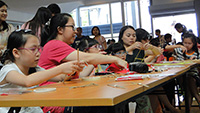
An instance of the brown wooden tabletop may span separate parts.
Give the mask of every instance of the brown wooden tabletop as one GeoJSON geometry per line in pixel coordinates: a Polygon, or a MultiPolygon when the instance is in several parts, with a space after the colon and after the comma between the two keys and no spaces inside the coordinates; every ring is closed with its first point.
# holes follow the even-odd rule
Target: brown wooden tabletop
{"type": "Polygon", "coordinates": [[[62,82],[49,85],[36,88],[35,89],[43,88],[56,88],[56,90],[54,91],[39,93],[37,93],[33,91],[34,89],[29,89],[32,90],[33,92],[21,94],[12,94],[5,96],[0,96],[0,106],[3,107],[8,107],[13,106],[11,107],[36,106],[113,106],[117,104],[130,98],[140,94],[165,82],[189,70],[192,66],[196,64],[197,62],[195,63],[186,64],[182,67],[170,68],[169,70],[161,72],[154,72],[154,74],[163,75],[167,74],[170,76],[160,76],[148,78],[146,78],[143,80],[139,80],[119,81],[115,81],[115,76],[112,75],[102,76],[98,79],[94,80],[86,81],[79,79],[68,81],[65,82],[65,84],[61,83],[62,82]],[[142,85],[138,85],[137,83],[141,83],[149,86],[150,87],[146,87],[142,85]],[[120,86],[118,87],[112,87],[112,84],[114,86],[120,86]],[[85,85],[90,85],[91,86],[87,86],[85,85]],[[111,86],[108,86],[108,84],[111,85],[111,86]]]}

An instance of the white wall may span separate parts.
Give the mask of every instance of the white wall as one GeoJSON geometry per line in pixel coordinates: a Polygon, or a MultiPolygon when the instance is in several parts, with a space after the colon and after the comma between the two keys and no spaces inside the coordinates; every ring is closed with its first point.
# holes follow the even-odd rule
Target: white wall
{"type": "Polygon", "coordinates": [[[79,7],[80,6],[84,5],[82,1],[75,1],[77,2],[74,2],[62,3],[58,5],[61,7],[61,12],[64,13],[69,13],[74,10],[74,9],[79,7]]]}
{"type": "Polygon", "coordinates": [[[33,14],[23,13],[10,10],[8,10],[8,15],[7,20],[10,21],[23,23],[29,20],[33,17],[33,14]]]}
{"type": "MultiPolygon", "coordinates": [[[[31,19],[32,19],[35,14],[36,13],[31,14],[33,13],[24,13],[15,11],[8,9],[8,16],[7,20],[13,22],[17,22],[22,23],[26,22],[31,19]]],[[[77,1],[73,2],[65,3],[57,4],[60,6],[62,13],[69,13],[74,9],[82,5],[85,5],[80,1],[77,1]]]]}

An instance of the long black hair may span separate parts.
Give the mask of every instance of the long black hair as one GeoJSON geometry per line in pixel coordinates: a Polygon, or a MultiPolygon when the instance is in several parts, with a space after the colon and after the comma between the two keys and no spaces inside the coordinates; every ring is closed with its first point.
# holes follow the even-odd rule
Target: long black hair
{"type": "Polygon", "coordinates": [[[30,28],[35,35],[37,33],[39,28],[41,28],[41,32],[43,28],[44,25],[46,25],[44,24],[48,22],[52,15],[51,16],[51,12],[48,8],[44,7],[40,7],[37,11],[35,15],[32,19],[25,23],[25,29],[26,27],[29,23],[29,30],[30,28]]]}
{"type": "Polygon", "coordinates": [[[61,13],[61,9],[60,8],[56,3],[53,3],[49,5],[48,6],[47,8],[53,13],[51,14],[56,14],[61,13]]]}
{"type": "Polygon", "coordinates": [[[120,43],[115,43],[111,45],[105,50],[107,53],[107,54],[111,54],[114,55],[119,51],[123,50],[126,51],[125,47],[120,43]]]}
{"type": "Polygon", "coordinates": [[[10,60],[8,61],[14,62],[15,60],[15,59],[12,52],[14,48],[18,49],[19,47],[23,47],[26,43],[29,35],[34,35],[34,33],[32,31],[28,30],[17,30],[13,32],[12,32],[8,38],[7,48],[3,54],[2,56],[1,63],[3,64],[6,62],[4,61],[10,60]]]}
{"type": "Polygon", "coordinates": [[[136,32],[136,38],[137,36],[136,41],[142,42],[140,41],[145,40],[146,40],[150,39],[150,35],[145,29],[139,28],[135,30],[136,32]]]}
{"type": "MultiPolygon", "coordinates": [[[[8,23],[7,25],[6,21],[2,21],[2,23],[1,23],[3,27],[4,28],[0,29],[0,31],[3,31],[7,29],[7,32],[9,30],[8,23]]],[[[0,8],[4,6],[8,7],[8,6],[5,2],[1,1],[0,2],[0,8]]]]}
{"type": "Polygon", "coordinates": [[[72,17],[70,14],[66,13],[61,13],[57,14],[51,18],[49,29],[50,29],[49,32],[49,36],[50,36],[49,40],[51,40],[55,39],[58,33],[58,29],[56,28],[60,27],[63,27],[64,29],[65,25],[66,24],[67,24],[69,20],[69,18],[73,18],[72,17]]]}
{"type": "Polygon", "coordinates": [[[182,29],[184,30],[182,31],[183,33],[187,32],[187,30],[186,26],[180,23],[176,23],[178,24],[175,24],[174,28],[177,29],[183,28],[182,29]]]}
{"type": "Polygon", "coordinates": [[[130,28],[131,30],[132,28],[135,32],[135,29],[131,26],[125,26],[121,28],[120,31],[118,39],[119,37],[119,41],[118,42],[122,44],[124,44],[123,40],[122,39],[123,36],[125,31],[130,28]]]}
{"type": "Polygon", "coordinates": [[[76,49],[79,48],[80,51],[84,51],[84,52],[88,51],[88,49],[94,45],[99,44],[98,41],[94,40],[96,39],[89,38],[85,38],[87,39],[82,39],[78,45],[76,49]]]}
{"type": "MultiPolygon", "coordinates": [[[[189,38],[190,38],[193,44],[192,50],[196,52],[197,54],[197,59],[199,59],[199,53],[197,45],[197,37],[192,33],[190,32],[188,32],[184,34],[183,37],[183,42],[184,40],[184,39],[189,38]]],[[[186,59],[186,55],[184,51],[183,55],[186,59]]]]}

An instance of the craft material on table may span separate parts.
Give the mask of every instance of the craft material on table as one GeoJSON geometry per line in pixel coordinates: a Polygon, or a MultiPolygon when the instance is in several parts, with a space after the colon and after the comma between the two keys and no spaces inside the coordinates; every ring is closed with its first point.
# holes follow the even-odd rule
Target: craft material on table
{"type": "Polygon", "coordinates": [[[82,77],[81,79],[84,81],[91,81],[100,80],[102,78],[99,76],[93,76],[89,77],[82,77]]]}
{"type": "Polygon", "coordinates": [[[37,93],[47,92],[54,91],[57,89],[55,88],[40,88],[32,90],[37,93]]]}
{"type": "Polygon", "coordinates": [[[108,84],[106,85],[114,88],[120,88],[125,89],[125,87],[115,84],[114,85],[110,84],[108,84]]]}
{"type": "Polygon", "coordinates": [[[141,83],[132,82],[131,84],[135,84],[146,87],[148,88],[149,86],[145,84],[141,83]]]}
{"type": "Polygon", "coordinates": [[[95,83],[91,83],[89,84],[77,86],[71,86],[70,89],[78,88],[82,88],[92,86],[97,86],[99,85],[95,83]]]}
{"type": "Polygon", "coordinates": [[[0,90],[0,94],[1,96],[5,95],[16,94],[20,94],[32,92],[33,91],[26,89],[28,88],[1,88],[0,90]]]}

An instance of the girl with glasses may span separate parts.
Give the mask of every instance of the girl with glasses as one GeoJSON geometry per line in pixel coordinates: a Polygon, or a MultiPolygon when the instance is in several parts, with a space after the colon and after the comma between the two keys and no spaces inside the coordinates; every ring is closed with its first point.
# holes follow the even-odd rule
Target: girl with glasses
{"type": "MultiPolygon", "coordinates": [[[[3,55],[3,57],[1,63],[5,64],[2,68],[0,72],[0,87],[3,88],[22,88],[34,86],[48,80],[59,81],[64,79],[65,78],[65,74],[69,74],[73,72],[74,71],[78,71],[76,72],[82,71],[82,70],[84,66],[84,62],[79,62],[79,66],[77,61],[70,62],[64,63],[63,64],[48,70],[45,70],[38,66],[37,66],[40,55],[40,44],[38,38],[30,31],[25,32],[25,30],[19,30],[21,31],[16,31],[12,32],[8,39],[7,50],[6,49],[3,55]],[[40,71],[42,72],[37,72],[40,71]],[[53,78],[55,79],[50,79],[53,78]]],[[[39,107],[21,107],[19,112],[43,113],[42,109],[39,107]]],[[[1,113],[6,113],[11,110],[10,107],[1,107],[0,110],[1,113]]]]}
{"type": "MultiPolygon", "coordinates": [[[[120,43],[115,43],[111,45],[106,49],[107,54],[111,54],[112,55],[120,58],[124,60],[126,60],[126,51],[124,46],[120,43]]],[[[108,66],[106,70],[108,71],[117,72],[122,71],[122,69],[114,64],[113,62],[109,67],[108,66]]],[[[128,70],[125,71],[128,72],[128,70]]]]}
{"type": "MultiPolygon", "coordinates": [[[[77,60],[77,51],[70,46],[74,41],[76,33],[76,31],[74,31],[72,27],[69,27],[69,25],[75,25],[73,18],[69,14],[65,13],[61,13],[63,14],[58,14],[53,17],[52,18],[50,24],[50,36],[49,40],[45,45],[41,54],[41,56],[39,60],[39,65],[44,68],[47,69],[51,68],[63,63],[64,62],[72,61],[73,60],[77,60]]],[[[121,67],[126,67],[127,63],[126,61],[120,59],[120,58],[112,56],[108,56],[95,53],[90,54],[83,52],[79,52],[79,56],[80,60],[84,60],[85,61],[89,64],[96,64],[94,65],[100,64],[111,63],[115,63],[121,67]]]]}
{"type": "MultiPolygon", "coordinates": [[[[99,43],[94,39],[88,38],[86,39],[82,39],[80,43],[78,44],[77,48],[79,48],[79,50],[87,53],[98,53],[105,54],[105,52],[102,53],[102,51],[100,51],[100,47],[99,43]]],[[[84,69],[81,73],[82,76],[86,76],[91,75],[91,76],[95,74],[96,73],[102,72],[106,69],[103,69],[104,65],[90,65],[84,69]]],[[[105,66],[107,67],[106,64],[105,66]]]]}
{"type": "MultiPolygon", "coordinates": [[[[76,32],[72,26],[75,26],[75,23],[71,15],[66,13],[60,13],[62,14],[57,14],[51,18],[50,24],[49,29],[50,27],[49,34],[49,41],[44,45],[43,50],[40,57],[39,62],[39,66],[44,67],[42,68],[48,69],[52,68],[65,62],[77,60],[77,50],[76,50],[70,46],[74,41],[75,40],[76,32]]],[[[102,55],[97,53],[87,53],[79,51],[79,59],[82,60],[83,60],[89,64],[95,65],[100,64],[111,63],[115,63],[120,66],[126,68],[127,62],[117,57],[111,56],[102,55]]],[[[49,83],[45,83],[42,85],[47,84],[49,83]]],[[[80,76],[82,76],[81,74],[80,72],[80,76]]]]}

